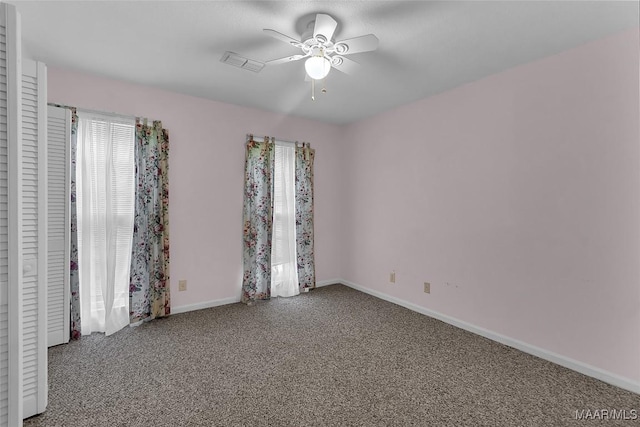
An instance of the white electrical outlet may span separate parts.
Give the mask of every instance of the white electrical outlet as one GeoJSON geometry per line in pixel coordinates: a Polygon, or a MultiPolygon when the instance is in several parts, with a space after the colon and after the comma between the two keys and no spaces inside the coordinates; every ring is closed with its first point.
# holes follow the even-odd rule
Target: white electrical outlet
{"type": "Polygon", "coordinates": [[[429,295],[430,291],[430,283],[428,282],[424,282],[424,293],[428,293],[429,295]]]}
{"type": "Polygon", "coordinates": [[[395,283],[396,279],[395,271],[394,271],[390,273],[390,277],[389,279],[390,283],[395,283]]]}
{"type": "Polygon", "coordinates": [[[187,289],[187,280],[179,280],[179,291],[186,291],[187,289]]]}

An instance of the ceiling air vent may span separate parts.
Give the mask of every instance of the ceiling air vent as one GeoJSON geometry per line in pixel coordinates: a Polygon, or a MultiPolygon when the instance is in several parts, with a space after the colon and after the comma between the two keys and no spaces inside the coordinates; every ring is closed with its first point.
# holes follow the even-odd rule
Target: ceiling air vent
{"type": "Polygon", "coordinates": [[[221,58],[221,62],[240,68],[252,71],[258,73],[265,65],[264,63],[257,61],[248,59],[237,54],[233,52],[228,51],[223,54],[221,58]]]}

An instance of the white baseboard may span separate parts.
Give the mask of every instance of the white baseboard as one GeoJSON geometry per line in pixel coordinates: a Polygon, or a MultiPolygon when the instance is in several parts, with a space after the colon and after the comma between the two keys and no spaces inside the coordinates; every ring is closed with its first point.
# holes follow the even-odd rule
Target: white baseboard
{"type": "Polygon", "coordinates": [[[236,297],[233,297],[221,299],[202,302],[194,304],[185,305],[176,307],[171,307],[171,314],[177,314],[203,309],[224,305],[240,302],[240,296],[236,297]]]}
{"type": "MultiPolygon", "coordinates": [[[[234,297],[208,301],[199,303],[180,306],[175,307],[171,307],[171,314],[177,314],[203,309],[224,305],[236,303],[240,302],[240,296],[234,297]]],[[[328,280],[316,282],[316,287],[320,287],[329,285],[334,284],[342,284],[342,281],[338,279],[331,279],[333,280],[328,280]]]]}
{"type": "Polygon", "coordinates": [[[343,282],[345,282],[340,279],[330,279],[332,280],[317,281],[316,284],[316,288],[330,285],[335,284],[343,284],[343,282]]]}
{"type": "Polygon", "coordinates": [[[554,363],[567,368],[610,384],[635,393],[640,394],[640,383],[634,381],[570,358],[491,331],[420,306],[375,290],[369,289],[346,280],[338,279],[331,283],[339,283],[354,289],[393,303],[468,331],[554,363]]]}
{"type": "MultiPolygon", "coordinates": [[[[177,314],[203,309],[224,305],[236,303],[240,302],[240,296],[236,297],[233,297],[215,300],[207,301],[199,303],[180,306],[175,307],[171,307],[171,314],[177,314]]],[[[333,280],[328,280],[316,282],[316,287],[321,287],[333,284],[342,284],[342,281],[338,279],[331,279],[333,280]]]]}

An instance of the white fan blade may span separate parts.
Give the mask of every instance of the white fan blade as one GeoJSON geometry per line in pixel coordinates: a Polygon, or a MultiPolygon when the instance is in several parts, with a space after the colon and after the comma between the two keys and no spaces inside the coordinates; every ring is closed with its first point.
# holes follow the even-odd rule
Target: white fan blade
{"type": "Polygon", "coordinates": [[[336,53],[343,55],[364,52],[376,50],[378,46],[379,42],[378,38],[372,34],[361,36],[336,42],[335,47],[336,53]]]}
{"type": "Polygon", "coordinates": [[[339,56],[334,56],[332,59],[332,67],[348,75],[353,74],[359,68],[359,64],[356,62],[347,58],[339,56]]]}
{"type": "Polygon", "coordinates": [[[321,35],[325,37],[327,41],[331,40],[335,30],[337,26],[337,22],[330,16],[325,14],[317,14],[315,19],[314,34],[313,32],[314,37],[321,35]]]}
{"type": "Polygon", "coordinates": [[[273,65],[290,62],[296,61],[305,57],[305,55],[299,55],[301,54],[297,55],[294,55],[269,61],[265,62],[266,65],[273,65]]]}
{"type": "Polygon", "coordinates": [[[298,47],[301,43],[301,42],[281,33],[277,31],[270,29],[263,29],[264,32],[274,38],[282,41],[288,44],[298,47]]]}

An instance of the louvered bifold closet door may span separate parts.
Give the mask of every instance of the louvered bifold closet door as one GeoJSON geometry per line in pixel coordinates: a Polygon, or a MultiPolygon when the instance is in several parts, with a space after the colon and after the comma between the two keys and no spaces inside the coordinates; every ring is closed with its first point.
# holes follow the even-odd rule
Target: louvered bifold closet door
{"type": "Polygon", "coordinates": [[[22,230],[22,155],[21,132],[21,52],[19,28],[19,17],[14,6],[0,2],[0,426],[21,426],[23,411],[22,386],[22,284],[23,277],[22,230]]]}
{"type": "Polygon", "coordinates": [[[23,290],[23,417],[26,418],[45,411],[47,397],[47,338],[46,327],[47,245],[47,185],[46,102],[46,69],[44,64],[24,59],[22,82],[22,138],[23,142],[22,159],[22,180],[23,258],[24,267],[23,290]]]}
{"type": "Polygon", "coordinates": [[[5,12],[4,8],[0,8],[0,54],[0,343],[0,425],[4,426],[8,424],[8,305],[8,182],[8,147],[7,124],[7,95],[6,40],[5,12]]]}
{"type": "Polygon", "coordinates": [[[70,290],[69,286],[70,220],[70,157],[71,117],[69,109],[49,106],[48,111],[47,144],[47,191],[48,221],[47,225],[48,245],[48,275],[47,298],[48,346],[58,345],[69,341],[70,331],[70,290]]]}

